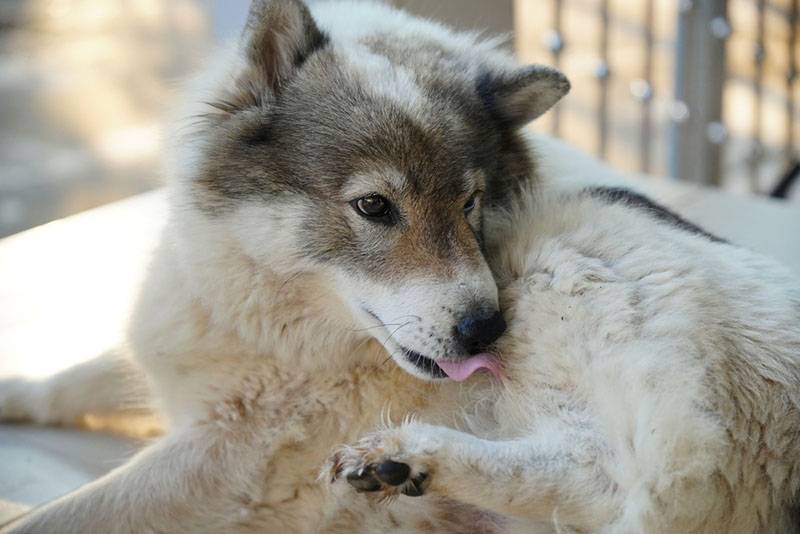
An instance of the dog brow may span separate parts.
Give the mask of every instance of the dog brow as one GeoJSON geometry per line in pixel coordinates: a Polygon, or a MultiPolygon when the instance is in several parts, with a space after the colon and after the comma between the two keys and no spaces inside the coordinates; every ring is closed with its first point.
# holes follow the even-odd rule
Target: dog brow
{"type": "Polygon", "coordinates": [[[478,189],[485,190],[486,180],[485,174],[483,170],[479,168],[471,168],[466,171],[464,175],[471,192],[478,189]]]}
{"type": "Polygon", "coordinates": [[[343,193],[347,196],[351,196],[361,194],[372,191],[387,189],[389,192],[400,193],[407,187],[408,183],[404,174],[393,168],[392,167],[370,171],[366,171],[351,175],[343,189],[343,193]]]}

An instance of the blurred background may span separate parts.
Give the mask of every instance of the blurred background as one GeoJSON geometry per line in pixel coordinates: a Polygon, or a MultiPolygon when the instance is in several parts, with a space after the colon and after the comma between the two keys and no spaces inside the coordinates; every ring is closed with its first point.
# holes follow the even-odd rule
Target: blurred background
{"type": "MultiPolygon", "coordinates": [[[[555,135],[606,160],[621,170],[661,175],[723,188],[745,195],[773,195],[800,204],[800,180],[797,176],[800,133],[800,88],[798,81],[798,0],[394,0],[403,8],[459,26],[505,33],[522,61],[553,64],[564,70],[573,82],[573,91],[557,108],[532,127],[555,135]]],[[[249,2],[243,0],[0,0],[0,237],[162,185],[159,169],[160,126],[177,97],[181,79],[196,69],[217,43],[238,36],[249,2]]]]}

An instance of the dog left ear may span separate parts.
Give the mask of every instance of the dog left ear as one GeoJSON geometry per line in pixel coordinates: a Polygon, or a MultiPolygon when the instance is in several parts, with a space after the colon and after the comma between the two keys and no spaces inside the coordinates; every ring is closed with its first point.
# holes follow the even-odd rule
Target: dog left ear
{"type": "Polygon", "coordinates": [[[299,0],[253,0],[243,36],[248,62],[261,85],[274,94],[279,92],[283,83],[288,80],[299,65],[316,50],[323,47],[327,41],[326,35],[319,29],[305,4],[299,0]]]}
{"type": "Polygon", "coordinates": [[[570,91],[570,83],[564,74],[557,70],[546,66],[534,65],[502,74],[485,74],[478,82],[478,91],[486,106],[501,120],[514,128],[519,128],[543,114],[570,91]]]}

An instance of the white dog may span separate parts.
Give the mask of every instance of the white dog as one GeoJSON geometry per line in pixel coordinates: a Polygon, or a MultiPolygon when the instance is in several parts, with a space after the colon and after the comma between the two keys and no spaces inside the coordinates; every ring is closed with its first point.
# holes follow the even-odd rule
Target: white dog
{"type": "Polygon", "coordinates": [[[800,286],[786,270],[764,258],[718,239],[641,196],[609,187],[564,191],[541,181],[520,128],[553,105],[570,87],[561,73],[542,67],[519,68],[496,42],[461,34],[377,4],[320,2],[310,11],[297,0],[262,0],[254,3],[243,40],[211,70],[185,112],[193,124],[172,146],[171,216],[129,331],[135,368],[119,355],[97,360],[36,385],[0,383],[0,407],[4,416],[65,423],[77,414],[117,408],[127,377],[143,371],[158,411],[170,422],[167,434],[120,469],[26,517],[11,529],[20,532],[532,532],[796,532],[800,451],[800,286]]]}

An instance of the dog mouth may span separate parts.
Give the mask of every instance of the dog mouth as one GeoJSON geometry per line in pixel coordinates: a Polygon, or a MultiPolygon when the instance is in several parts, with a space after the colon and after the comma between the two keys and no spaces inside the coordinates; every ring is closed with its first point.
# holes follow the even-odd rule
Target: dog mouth
{"type": "Polygon", "coordinates": [[[481,353],[456,360],[442,360],[436,361],[410,349],[400,346],[403,356],[416,367],[433,378],[438,379],[448,378],[458,382],[465,381],[476,372],[482,370],[490,372],[497,380],[502,381],[504,373],[496,357],[489,353],[481,353]]]}
{"type": "MultiPolygon", "coordinates": [[[[486,352],[452,359],[435,360],[413,350],[407,348],[395,341],[404,359],[426,375],[434,379],[450,379],[461,382],[467,379],[476,372],[482,370],[490,372],[497,380],[502,381],[505,377],[503,370],[495,355],[486,352]]],[[[379,323],[383,324],[379,316],[362,304],[362,309],[379,323]]]]}
{"type": "Polygon", "coordinates": [[[426,374],[436,379],[442,379],[449,378],[449,376],[434,360],[419,353],[411,350],[404,347],[400,346],[403,356],[417,368],[426,374]]]}

